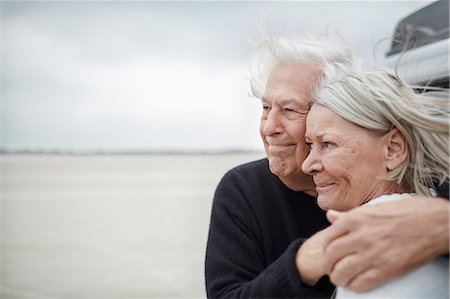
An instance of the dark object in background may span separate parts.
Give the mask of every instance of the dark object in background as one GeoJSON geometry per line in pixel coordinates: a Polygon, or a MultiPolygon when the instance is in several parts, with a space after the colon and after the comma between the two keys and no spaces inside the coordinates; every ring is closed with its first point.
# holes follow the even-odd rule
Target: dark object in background
{"type": "Polygon", "coordinates": [[[388,56],[436,42],[445,39],[449,38],[449,1],[447,0],[435,2],[417,11],[401,20],[396,27],[390,51],[386,55],[388,56]]]}
{"type": "Polygon", "coordinates": [[[401,78],[410,84],[423,86],[422,90],[431,87],[449,88],[450,67],[449,64],[449,48],[448,46],[450,34],[449,17],[449,0],[443,0],[434,2],[406,16],[398,22],[395,28],[390,49],[386,54],[386,65],[394,69],[401,78]]]}

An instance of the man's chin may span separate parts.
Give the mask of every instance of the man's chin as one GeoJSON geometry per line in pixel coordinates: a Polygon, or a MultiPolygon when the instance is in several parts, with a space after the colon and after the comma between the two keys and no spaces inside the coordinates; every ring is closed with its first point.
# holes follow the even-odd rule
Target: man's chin
{"type": "Polygon", "coordinates": [[[297,168],[296,170],[291,170],[285,167],[279,167],[281,166],[269,163],[269,167],[271,172],[275,175],[290,189],[294,191],[301,191],[315,197],[318,195],[315,189],[315,185],[313,181],[311,176],[307,175],[302,172],[299,172],[297,168]]]}
{"type": "Polygon", "coordinates": [[[269,159],[269,168],[272,173],[277,176],[281,178],[281,177],[285,177],[289,176],[293,174],[293,171],[288,168],[284,163],[270,161],[269,159]]]}

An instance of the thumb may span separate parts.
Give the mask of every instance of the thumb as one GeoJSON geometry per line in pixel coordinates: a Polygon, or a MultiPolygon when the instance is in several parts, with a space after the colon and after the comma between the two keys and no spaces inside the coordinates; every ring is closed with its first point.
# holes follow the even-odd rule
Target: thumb
{"type": "Polygon", "coordinates": [[[326,216],[328,220],[330,223],[334,223],[337,219],[341,218],[344,213],[336,211],[337,210],[328,210],[326,214],[326,216]]]}

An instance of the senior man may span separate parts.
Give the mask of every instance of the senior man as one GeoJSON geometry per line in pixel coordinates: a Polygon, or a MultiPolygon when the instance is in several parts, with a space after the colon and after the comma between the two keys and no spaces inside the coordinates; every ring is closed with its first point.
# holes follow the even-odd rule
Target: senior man
{"type": "Polygon", "coordinates": [[[358,291],[368,290],[392,278],[414,269],[438,255],[448,252],[448,217],[449,205],[447,201],[439,199],[420,199],[408,201],[408,207],[401,202],[355,209],[345,214],[329,213],[328,218],[333,223],[329,228],[325,213],[316,205],[315,197],[316,193],[311,177],[301,172],[301,166],[309,151],[304,141],[305,121],[308,110],[310,96],[316,86],[331,73],[338,71],[349,72],[360,66],[349,49],[342,45],[303,40],[299,41],[278,39],[261,44],[252,84],[253,94],[261,99],[263,107],[260,130],[267,158],[236,167],[225,175],[217,188],[214,199],[207,247],[205,269],[207,294],[208,298],[328,298],[333,294],[334,287],[327,277],[318,277],[313,256],[324,253],[328,262],[325,269],[334,284],[345,286],[358,291]]]}

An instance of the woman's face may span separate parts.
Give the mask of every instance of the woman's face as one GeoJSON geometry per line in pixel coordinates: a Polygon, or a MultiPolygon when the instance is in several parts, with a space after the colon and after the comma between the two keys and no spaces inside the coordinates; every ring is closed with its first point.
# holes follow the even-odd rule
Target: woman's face
{"type": "Polygon", "coordinates": [[[395,183],[377,179],[387,174],[387,168],[385,162],[386,148],[384,135],[358,126],[346,120],[326,107],[319,104],[314,104],[307,117],[305,140],[310,147],[310,152],[302,166],[303,172],[312,175],[318,192],[318,205],[325,210],[332,209],[343,211],[359,206],[380,195],[392,193],[395,189],[395,183]]]}

